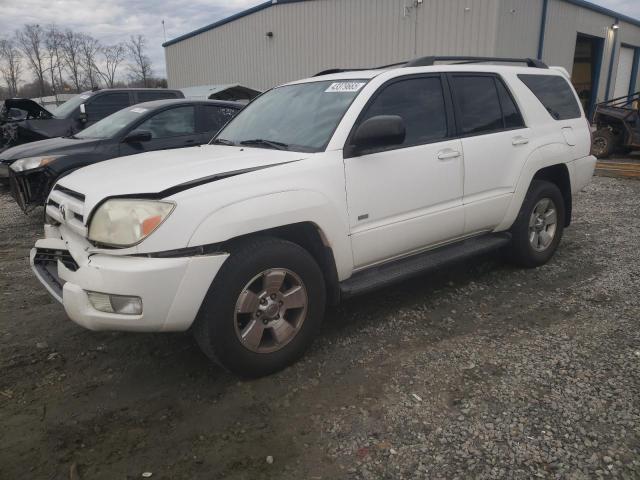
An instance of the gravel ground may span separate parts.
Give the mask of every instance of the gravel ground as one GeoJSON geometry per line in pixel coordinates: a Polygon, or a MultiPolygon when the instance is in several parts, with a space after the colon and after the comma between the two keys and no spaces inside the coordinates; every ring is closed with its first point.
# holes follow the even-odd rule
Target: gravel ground
{"type": "Polygon", "coordinates": [[[576,200],[574,223],[566,232],[558,254],[547,266],[534,270],[515,270],[497,256],[484,258],[386,290],[351,300],[328,312],[322,334],[304,360],[277,375],[251,382],[240,381],[209,363],[187,334],[157,334],[93,333],[75,326],[37,283],[27,267],[28,250],[40,233],[39,216],[24,217],[4,194],[0,202],[0,479],[137,479],[147,472],[160,479],[238,479],[533,478],[640,478],[640,252],[640,181],[597,178],[576,200]]]}

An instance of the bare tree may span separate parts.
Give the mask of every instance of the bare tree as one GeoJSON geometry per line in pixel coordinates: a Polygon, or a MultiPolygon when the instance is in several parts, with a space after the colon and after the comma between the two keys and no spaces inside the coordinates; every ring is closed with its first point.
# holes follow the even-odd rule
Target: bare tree
{"type": "Polygon", "coordinates": [[[116,75],[118,67],[125,60],[127,51],[124,44],[120,43],[114,45],[106,46],[101,49],[102,59],[102,67],[98,72],[103,79],[108,88],[114,88],[116,81],[116,75]]]}
{"type": "Polygon", "coordinates": [[[62,55],[67,73],[68,73],[72,84],[78,94],[81,90],[82,81],[81,76],[81,36],[68,28],[62,35],[61,43],[62,55]]]}
{"type": "Polygon", "coordinates": [[[0,40],[0,58],[2,61],[0,64],[0,72],[6,83],[8,91],[8,95],[11,97],[16,97],[22,73],[21,55],[19,50],[16,46],[14,41],[9,39],[10,40],[0,40]]]}
{"type": "Polygon", "coordinates": [[[150,60],[146,53],[146,38],[142,35],[138,35],[136,36],[131,36],[129,42],[127,42],[127,49],[132,62],[129,66],[129,71],[134,80],[141,81],[144,87],[147,87],[148,80],[152,74],[152,65],[150,60]]]}
{"type": "Polygon", "coordinates": [[[98,88],[99,80],[99,76],[97,64],[97,55],[101,48],[100,42],[97,39],[86,34],[81,34],[80,48],[81,56],[81,66],[85,76],[85,78],[89,85],[90,89],[98,88]]]}
{"type": "Polygon", "coordinates": [[[46,32],[45,44],[47,56],[46,55],[47,66],[52,90],[57,102],[57,95],[59,88],[62,88],[63,84],[62,73],[61,44],[62,42],[61,35],[55,25],[50,25],[46,32]]]}
{"type": "Polygon", "coordinates": [[[39,85],[40,93],[41,98],[45,93],[45,76],[47,69],[45,55],[45,33],[41,26],[37,24],[27,24],[20,30],[16,31],[16,40],[27,61],[28,66],[33,73],[39,85]]]}

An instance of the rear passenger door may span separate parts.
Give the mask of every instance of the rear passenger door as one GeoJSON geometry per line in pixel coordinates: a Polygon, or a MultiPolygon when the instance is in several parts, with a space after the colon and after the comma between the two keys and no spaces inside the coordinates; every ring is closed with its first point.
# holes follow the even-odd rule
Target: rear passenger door
{"type": "Polygon", "coordinates": [[[403,145],[368,150],[362,154],[344,159],[348,207],[354,264],[358,268],[417,251],[460,236],[463,232],[464,220],[462,205],[463,172],[460,140],[452,138],[454,130],[451,100],[442,75],[421,75],[393,79],[382,86],[372,97],[353,127],[352,133],[365,120],[378,115],[398,115],[405,121],[406,135],[403,145]]]}
{"type": "Polygon", "coordinates": [[[502,221],[513,194],[520,171],[531,151],[529,140],[530,130],[525,126],[522,116],[512,95],[503,80],[497,74],[484,74],[450,73],[448,77],[452,89],[458,134],[462,140],[462,148],[464,155],[464,185],[465,235],[491,230],[502,221]]]}

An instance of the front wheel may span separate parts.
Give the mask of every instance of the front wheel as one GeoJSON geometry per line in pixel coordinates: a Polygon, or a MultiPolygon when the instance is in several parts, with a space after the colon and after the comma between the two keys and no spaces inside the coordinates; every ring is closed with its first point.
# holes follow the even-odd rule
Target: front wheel
{"type": "Polygon", "coordinates": [[[554,254],[562,237],[565,221],[565,209],[564,198],[556,185],[550,182],[542,180],[533,180],[523,202],[520,212],[511,229],[512,238],[511,251],[511,259],[518,265],[530,268],[545,264],[554,254]]]}
{"type": "Polygon", "coordinates": [[[296,244],[275,238],[262,237],[244,241],[231,248],[231,254],[216,276],[204,300],[194,326],[194,335],[201,349],[212,359],[230,371],[244,377],[258,377],[273,373],[296,361],[311,344],[318,330],[324,313],[325,301],[325,287],[321,270],[308,252],[296,244]]]}

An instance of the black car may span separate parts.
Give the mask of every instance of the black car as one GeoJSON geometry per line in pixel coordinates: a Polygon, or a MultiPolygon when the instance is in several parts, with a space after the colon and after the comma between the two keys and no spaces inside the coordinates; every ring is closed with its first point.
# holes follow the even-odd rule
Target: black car
{"type": "Polygon", "coordinates": [[[104,89],[85,92],[75,96],[51,112],[32,100],[28,99],[6,99],[0,109],[0,151],[13,146],[44,139],[71,135],[97,122],[121,109],[134,104],[163,99],[184,98],[182,91],[154,88],[126,88],[122,89],[104,89]],[[15,111],[19,111],[23,114],[15,118],[15,111]]]}
{"type": "Polygon", "coordinates": [[[12,195],[25,212],[44,203],[51,188],[58,178],[84,166],[113,158],[149,151],[196,146],[209,142],[213,135],[245,106],[241,102],[183,100],[164,100],[142,103],[119,111],[78,133],[69,137],[49,139],[26,144],[11,148],[0,154],[0,165],[8,170],[12,195]]]}

